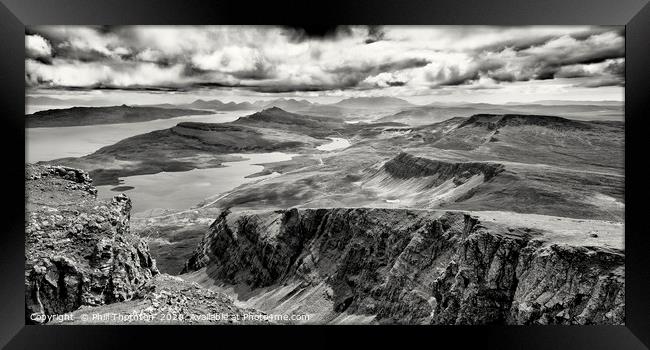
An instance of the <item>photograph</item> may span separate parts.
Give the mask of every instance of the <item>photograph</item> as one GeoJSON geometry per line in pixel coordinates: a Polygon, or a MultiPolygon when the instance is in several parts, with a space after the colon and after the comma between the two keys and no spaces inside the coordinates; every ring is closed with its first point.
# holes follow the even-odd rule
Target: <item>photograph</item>
{"type": "Polygon", "coordinates": [[[310,28],[293,25],[27,25],[24,29],[25,161],[24,280],[25,324],[39,326],[106,325],[626,325],[626,107],[626,25],[339,25],[310,28]]]}

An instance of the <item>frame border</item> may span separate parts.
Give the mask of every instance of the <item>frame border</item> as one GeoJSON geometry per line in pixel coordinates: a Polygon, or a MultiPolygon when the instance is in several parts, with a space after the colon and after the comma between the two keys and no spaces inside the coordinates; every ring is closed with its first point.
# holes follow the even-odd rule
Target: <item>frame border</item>
{"type": "Polygon", "coordinates": [[[262,346],[312,346],[316,339],[337,346],[350,336],[368,347],[368,340],[380,342],[397,339],[438,344],[444,341],[457,347],[494,345],[501,349],[510,348],[540,349],[544,348],[647,349],[650,344],[650,240],[644,229],[643,206],[649,192],[644,183],[642,157],[646,146],[647,113],[650,109],[650,70],[647,66],[650,56],[650,7],[647,0],[560,0],[532,1],[495,0],[480,2],[476,0],[410,1],[368,0],[349,2],[339,0],[317,3],[276,1],[256,4],[247,1],[167,0],[113,0],[97,1],[67,0],[0,0],[0,47],[4,51],[0,58],[0,79],[5,85],[0,91],[0,109],[3,113],[4,137],[0,138],[5,154],[4,178],[12,182],[4,187],[12,195],[3,212],[5,218],[10,218],[0,242],[0,265],[5,282],[0,288],[0,315],[4,317],[0,331],[0,345],[20,349],[38,347],[111,348],[141,344],[150,346],[157,341],[168,346],[175,345],[187,347],[189,341],[214,339],[218,346],[226,339],[248,345],[257,341],[262,346]],[[58,327],[24,326],[24,205],[17,205],[24,197],[24,186],[13,186],[24,178],[24,153],[25,141],[24,118],[25,97],[24,84],[24,34],[26,25],[45,24],[228,24],[307,23],[318,24],[483,24],[487,25],[576,24],[626,25],[625,149],[626,326],[350,326],[346,327],[326,326],[180,326],[74,326],[58,327]]]}

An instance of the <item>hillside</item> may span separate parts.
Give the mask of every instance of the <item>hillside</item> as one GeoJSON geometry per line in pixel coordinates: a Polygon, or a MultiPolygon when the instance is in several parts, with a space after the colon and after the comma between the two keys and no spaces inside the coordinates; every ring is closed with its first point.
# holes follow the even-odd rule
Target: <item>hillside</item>
{"type": "Polygon", "coordinates": [[[326,137],[335,133],[337,129],[342,127],[344,123],[327,118],[305,116],[291,113],[273,107],[229,123],[210,123],[182,122],[171,128],[151,132],[124,139],[112,145],[104,147],[85,157],[60,159],[49,162],[86,169],[99,185],[118,184],[118,177],[165,172],[186,171],[197,168],[210,168],[221,167],[223,162],[241,160],[240,156],[232,156],[231,153],[260,153],[282,151],[297,153],[307,152],[328,141],[326,137]]]}
{"type": "Polygon", "coordinates": [[[123,105],[122,106],[100,107],[75,107],[64,109],[54,109],[37,112],[26,116],[26,128],[47,127],[80,126],[89,125],[112,124],[141,122],[159,119],[165,119],[188,115],[193,115],[210,114],[211,112],[187,109],[148,107],[134,107],[123,105]]]}
{"type": "Polygon", "coordinates": [[[290,172],[269,164],[267,169],[284,173],[278,177],[237,189],[213,204],[214,208],[238,207],[250,209],[329,206],[340,207],[443,208],[466,210],[496,210],[593,219],[622,220],[624,216],[623,122],[584,122],[549,116],[499,115],[480,114],[470,118],[455,118],[439,123],[415,128],[397,124],[370,124],[349,126],[344,134],[354,145],[332,154],[314,154],[310,157],[318,161],[290,172]]]}

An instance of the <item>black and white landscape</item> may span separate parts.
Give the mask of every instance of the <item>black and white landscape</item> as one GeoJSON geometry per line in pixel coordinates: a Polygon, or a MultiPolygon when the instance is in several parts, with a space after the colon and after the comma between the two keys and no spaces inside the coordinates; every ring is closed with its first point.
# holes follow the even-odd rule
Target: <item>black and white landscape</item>
{"type": "Polygon", "coordinates": [[[616,27],[342,26],[316,29],[279,26],[119,26],[35,26],[26,31],[26,322],[42,324],[301,324],[625,324],[624,175],[624,28],[616,27]]]}

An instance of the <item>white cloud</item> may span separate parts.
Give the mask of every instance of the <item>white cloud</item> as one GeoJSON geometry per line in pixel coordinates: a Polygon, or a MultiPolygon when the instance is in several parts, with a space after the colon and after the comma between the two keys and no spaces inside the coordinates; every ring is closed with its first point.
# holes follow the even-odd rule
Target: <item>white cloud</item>
{"type": "Polygon", "coordinates": [[[35,60],[27,59],[26,64],[27,81],[33,84],[42,84],[46,86],[79,87],[88,87],[98,83],[102,83],[109,80],[112,72],[108,67],[93,63],[75,64],[67,62],[56,62],[56,65],[52,65],[44,64],[35,60]]]}
{"type": "Polygon", "coordinates": [[[50,57],[52,54],[52,48],[50,44],[46,39],[39,35],[27,35],[25,38],[26,52],[28,57],[36,58],[43,57],[50,57]]]}
{"type": "Polygon", "coordinates": [[[151,63],[113,67],[94,62],[70,62],[55,60],[51,66],[28,58],[26,62],[27,80],[33,84],[43,84],[47,86],[80,87],[93,87],[97,85],[111,86],[125,88],[140,86],[144,87],[153,86],[181,86],[189,81],[182,75],[183,65],[176,65],[168,67],[161,67],[155,64],[151,63]]]}

